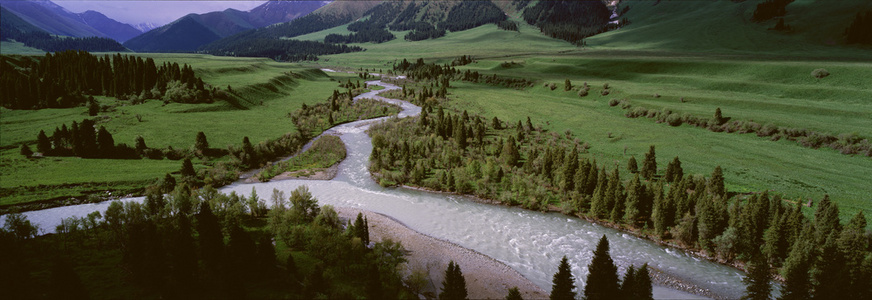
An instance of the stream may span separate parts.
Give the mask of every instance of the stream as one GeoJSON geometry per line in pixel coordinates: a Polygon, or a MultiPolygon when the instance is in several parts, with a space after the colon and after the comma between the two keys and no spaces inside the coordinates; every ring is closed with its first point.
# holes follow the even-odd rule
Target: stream
{"type": "MultiPolygon", "coordinates": [[[[382,187],[372,180],[367,170],[368,158],[372,149],[371,141],[365,131],[373,123],[385,118],[348,123],[334,127],[323,134],[339,134],[347,148],[347,158],[340,163],[337,176],[330,181],[290,180],[247,184],[240,181],[219,189],[223,193],[235,192],[247,196],[254,189],[263,199],[269,199],[273,189],[283,190],[287,196],[293,189],[306,184],[320,204],[359,208],[383,214],[398,220],[414,230],[479,252],[506,264],[546,291],[550,291],[552,277],[561,258],[565,255],[569,260],[580,296],[588,273],[587,268],[598,240],[605,234],[609,239],[611,256],[618,266],[621,277],[629,265],[641,266],[644,262],[653,268],[726,298],[738,299],[744,294],[745,286],[741,281],[744,273],[736,269],[691,256],[680,250],[673,249],[577,218],[555,213],[546,213],[505,206],[480,203],[464,196],[429,192],[406,188],[382,187]]],[[[24,213],[30,221],[39,226],[43,234],[52,232],[62,219],[73,216],[82,217],[93,211],[105,211],[110,201],[99,203],[68,206],[24,213]]],[[[366,83],[386,88],[360,95],[354,99],[370,98],[398,104],[404,109],[397,117],[417,116],[421,108],[404,101],[379,97],[377,93],[400,88],[377,80],[366,83]]],[[[654,298],[663,299],[695,299],[704,298],[666,287],[654,285],[654,298]]],[[[144,197],[132,197],[120,201],[143,201],[144,197]]],[[[6,216],[0,216],[1,223],[6,216]]]]}

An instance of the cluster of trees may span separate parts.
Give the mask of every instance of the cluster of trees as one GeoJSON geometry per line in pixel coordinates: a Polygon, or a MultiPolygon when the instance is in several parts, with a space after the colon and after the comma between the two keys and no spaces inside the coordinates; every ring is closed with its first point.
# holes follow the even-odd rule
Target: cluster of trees
{"type": "Polygon", "coordinates": [[[858,12],[853,22],[845,31],[846,41],[849,44],[872,44],[872,11],[868,11],[864,13],[858,12]]]}
{"type": "MultiPolygon", "coordinates": [[[[69,128],[64,124],[59,128],[56,127],[52,137],[47,136],[42,129],[37,136],[37,151],[44,156],[74,156],[86,158],[115,158],[124,159],[139,158],[139,154],[137,150],[123,143],[116,145],[111,134],[102,126],[97,129],[95,121],[88,119],[83,119],[81,123],[73,122],[69,128]]],[[[24,145],[21,147],[28,147],[24,145]]]]}
{"type": "Polygon", "coordinates": [[[455,32],[471,29],[485,24],[498,23],[507,19],[506,14],[491,1],[463,1],[453,6],[449,12],[446,19],[439,23],[439,28],[455,32]]]}
{"type": "Polygon", "coordinates": [[[399,106],[371,99],[365,99],[353,100],[355,94],[361,92],[358,88],[353,90],[351,89],[344,93],[334,90],[333,94],[324,102],[317,103],[313,105],[304,105],[298,110],[288,115],[297,127],[299,131],[309,134],[316,132],[320,132],[336,125],[353,121],[396,114],[400,111],[399,106]]]}
{"type": "Polygon", "coordinates": [[[805,147],[814,148],[827,147],[849,155],[858,154],[872,157],[872,142],[868,139],[853,133],[846,133],[837,135],[801,128],[796,128],[776,125],[771,123],[761,124],[753,121],[739,120],[732,120],[732,118],[723,116],[721,111],[718,107],[712,117],[702,117],[678,113],[666,108],[658,110],[633,105],[627,101],[613,99],[608,103],[612,106],[620,106],[628,111],[624,115],[629,118],[647,117],[653,119],[658,123],[665,123],[675,127],[685,124],[707,129],[714,132],[741,133],[753,133],[760,137],[768,137],[774,141],[785,139],[795,141],[805,147]]]}
{"type": "Polygon", "coordinates": [[[514,31],[518,32],[519,28],[517,23],[513,21],[504,20],[497,23],[498,28],[508,31],[514,31]]]}
{"type": "MultiPolygon", "coordinates": [[[[443,83],[452,80],[462,80],[476,83],[483,82],[490,84],[520,89],[533,86],[535,82],[522,78],[515,78],[493,75],[489,76],[483,75],[476,71],[465,70],[463,73],[453,67],[459,64],[456,63],[464,62],[468,63],[474,61],[469,57],[463,56],[454,60],[450,64],[438,65],[434,63],[425,63],[422,58],[418,58],[414,63],[410,63],[407,59],[403,59],[400,63],[395,63],[393,67],[393,72],[406,74],[407,77],[413,80],[433,80],[438,83],[443,83]]],[[[443,84],[447,86],[447,83],[443,84]]]]}
{"type": "Polygon", "coordinates": [[[39,49],[48,52],[57,52],[71,50],[78,50],[100,52],[126,51],[125,47],[113,39],[101,37],[83,37],[79,38],[71,37],[55,37],[45,32],[39,31],[23,32],[16,29],[3,27],[0,31],[0,35],[3,41],[7,41],[14,40],[22,43],[26,46],[39,49]]]}
{"type": "MultiPolygon", "coordinates": [[[[599,241],[593,253],[592,261],[588,267],[589,274],[585,281],[584,298],[589,300],[610,299],[653,299],[651,278],[646,263],[637,270],[633,265],[629,267],[621,281],[616,267],[609,253],[609,242],[604,234],[599,241]]],[[[574,279],[567,259],[565,255],[558,266],[558,272],[554,274],[550,299],[570,300],[576,298],[574,279]]]]}
{"type": "Polygon", "coordinates": [[[226,56],[255,57],[263,57],[273,59],[277,61],[317,61],[319,55],[324,55],[357,52],[365,50],[356,46],[340,45],[315,41],[307,41],[280,39],[260,38],[255,39],[241,39],[223,42],[219,45],[210,44],[201,49],[201,52],[217,55],[226,56]]]}
{"type": "Polygon", "coordinates": [[[126,99],[131,96],[146,99],[162,98],[166,101],[191,103],[212,102],[218,88],[212,89],[194,74],[193,69],[187,65],[180,66],[176,63],[165,63],[159,66],[150,58],[134,57],[118,54],[99,57],[84,51],[65,51],[56,53],[47,53],[41,59],[25,59],[15,62],[5,56],[0,61],[0,67],[3,71],[0,81],[0,85],[5,92],[0,97],[0,102],[4,107],[16,109],[66,108],[84,104],[85,100],[84,95],[103,95],[126,99]]]}
{"type": "Polygon", "coordinates": [[[103,215],[97,212],[81,218],[72,217],[59,224],[54,235],[35,237],[35,228],[18,214],[11,214],[0,234],[0,247],[5,252],[0,261],[6,279],[0,284],[8,297],[25,299],[45,297],[69,298],[77,295],[83,299],[98,289],[110,297],[129,297],[128,291],[135,290],[140,297],[234,299],[265,296],[283,298],[358,298],[377,299],[407,297],[409,293],[403,288],[397,266],[405,261],[402,245],[391,241],[370,244],[366,219],[359,215],[354,223],[343,224],[332,206],[320,206],[305,187],[297,188],[288,199],[279,190],[272,193],[273,208],[268,210],[264,201],[253,191],[249,197],[221,194],[209,187],[192,192],[187,186],[181,185],[168,195],[151,188],[144,203],[114,201],[103,215]],[[279,258],[276,249],[282,244],[289,250],[279,258]],[[119,284],[107,286],[105,280],[109,276],[119,284]],[[44,263],[45,257],[57,257],[54,263],[44,263]],[[99,275],[80,276],[84,271],[99,275]],[[51,290],[49,295],[42,294],[43,290],[51,290]],[[52,276],[37,275],[45,271],[52,276]]]}
{"type": "Polygon", "coordinates": [[[758,22],[769,20],[776,17],[783,17],[786,13],[786,6],[795,0],[767,0],[758,4],[752,16],[752,20],[758,22]]]}
{"type": "Polygon", "coordinates": [[[527,7],[523,13],[523,17],[526,22],[537,27],[545,34],[552,37],[562,39],[574,43],[581,43],[582,39],[608,30],[610,13],[603,1],[564,1],[540,1],[535,5],[527,7]]]}
{"type": "MultiPolygon", "coordinates": [[[[860,212],[841,233],[836,205],[826,197],[818,206],[815,220],[809,220],[802,213],[799,205],[765,193],[739,197],[725,189],[723,170],[718,166],[709,177],[685,174],[677,157],[668,164],[664,173],[659,170],[653,145],[646,155],[640,169],[633,158],[627,167],[631,177],[621,177],[621,168],[601,166],[593,158],[581,156],[588,146],[571,139],[571,134],[546,133],[529,121],[512,126],[496,118],[487,123],[484,118],[463,113],[454,116],[428,104],[419,117],[389,121],[372,127],[373,149],[370,159],[370,169],[379,183],[385,185],[402,184],[473,195],[531,209],[547,209],[551,204],[560,207],[564,212],[610,224],[676,243],[682,247],[728,261],[738,260],[748,262],[758,253],[765,253],[768,264],[789,273],[790,255],[803,257],[809,268],[829,268],[829,263],[820,255],[829,235],[840,255],[854,260],[838,267],[845,274],[855,274],[849,279],[851,294],[866,293],[869,287],[863,276],[871,276],[872,254],[864,216],[860,212]],[[803,230],[818,237],[814,244],[802,236],[803,230]]],[[[822,290],[829,277],[806,277],[822,290]]]]}

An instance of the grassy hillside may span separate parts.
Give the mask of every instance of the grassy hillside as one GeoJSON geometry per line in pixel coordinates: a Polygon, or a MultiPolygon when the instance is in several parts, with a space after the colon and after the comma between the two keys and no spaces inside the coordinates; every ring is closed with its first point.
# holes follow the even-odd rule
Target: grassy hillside
{"type": "Polygon", "coordinates": [[[666,51],[749,54],[756,55],[765,54],[777,56],[810,56],[822,58],[872,59],[872,53],[867,48],[845,47],[832,47],[843,44],[843,33],[853,20],[856,12],[872,10],[872,2],[860,0],[832,1],[808,0],[797,0],[787,6],[785,22],[794,29],[790,32],[781,32],[769,29],[775,26],[775,20],[758,23],[750,21],[757,3],[762,1],[621,1],[621,7],[630,6],[625,16],[633,23],[618,30],[602,34],[586,39],[588,47],[598,49],[666,51]]]}
{"type": "MultiPolygon", "coordinates": [[[[141,105],[130,105],[113,98],[98,97],[99,103],[113,107],[109,112],[100,112],[98,125],[105,126],[112,134],[116,143],[134,144],[136,136],[142,135],[148,147],[185,149],[193,146],[197,132],[204,131],[211,147],[218,148],[241,144],[243,137],[248,136],[253,144],[297,130],[287,115],[304,104],[323,102],[338,85],[334,80],[357,78],[349,74],[331,77],[320,71],[274,62],[267,59],[233,58],[185,54],[147,54],[141,56],[154,58],[158,64],[169,61],[192,65],[196,74],[209,84],[225,87],[230,84],[245,108],[240,109],[223,102],[208,104],[188,104],[172,103],[164,105],[162,101],[152,99],[141,105]],[[136,115],[143,117],[141,122],[137,120],[136,115]]],[[[1,108],[0,135],[0,163],[2,167],[0,190],[3,194],[1,205],[60,197],[80,196],[110,189],[131,190],[141,188],[167,173],[179,171],[182,161],[141,159],[123,160],[84,159],[72,157],[52,157],[29,160],[18,154],[18,146],[23,142],[33,144],[40,129],[50,134],[57,127],[87,118],[87,108],[79,107],[70,109],[12,110],[1,108]]],[[[221,160],[199,159],[194,161],[196,168],[216,163],[221,160]]]]}

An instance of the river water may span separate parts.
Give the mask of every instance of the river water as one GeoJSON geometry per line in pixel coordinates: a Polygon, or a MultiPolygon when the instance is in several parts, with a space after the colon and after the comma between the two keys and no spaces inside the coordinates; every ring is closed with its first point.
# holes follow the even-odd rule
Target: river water
{"type": "MultiPolygon", "coordinates": [[[[545,290],[550,291],[552,278],[561,257],[569,258],[579,291],[583,289],[593,251],[599,239],[606,234],[610,243],[610,253],[622,274],[628,266],[646,263],[659,270],[722,296],[735,299],[741,297],[745,288],[741,281],[744,273],[736,269],[686,255],[682,251],[669,248],[576,218],[556,213],[544,213],[517,208],[479,203],[463,196],[435,193],[404,188],[385,188],[378,185],[371,179],[367,170],[367,163],[372,147],[370,140],[365,131],[374,120],[366,120],[339,125],[324,134],[339,134],[347,147],[347,158],[340,163],[338,175],[331,181],[289,180],[249,184],[238,182],[219,189],[223,193],[235,192],[242,195],[249,195],[254,188],[262,198],[268,199],[274,189],[283,190],[287,196],[294,189],[305,184],[321,204],[359,208],[384,214],[398,220],[416,231],[472,249],[505,263],[545,290]]],[[[44,233],[52,233],[62,218],[73,216],[84,216],[93,211],[106,211],[108,202],[61,207],[25,213],[29,220],[38,225],[44,233]]],[[[407,102],[376,96],[382,90],[363,94],[357,98],[373,98],[401,105],[404,110],[398,117],[416,116],[422,109],[407,102]]],[[[666,287],[654,286],[654,297],[660,299],[701,298],[666,287]]],[[[367,83],[385,86],[387,91],[399,87],[379,81],[372,81],[367,83]]],[[[121,201],[143,201],[143,197],[133,197],[121,201]]]]}

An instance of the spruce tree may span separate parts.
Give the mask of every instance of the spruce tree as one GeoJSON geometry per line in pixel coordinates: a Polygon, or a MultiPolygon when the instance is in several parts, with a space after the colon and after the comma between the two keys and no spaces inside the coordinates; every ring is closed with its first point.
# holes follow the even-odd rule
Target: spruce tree
{"type": "Polygon", "coordinates": [[[626,223],[634,226],[639,227],[646,223],[647,221],[643,213],[643,187],[637,173],[627,188],[626,207],[626,211],[624,217],[626,223]]]}
{"type": "Polygon", "coordinates": [[[505,296],[505,300],[523,300],[523,299],[519,290],[517,286],[510,288],[506,297],[505,296]]]}
{"type": "MultiPolygon", "coordinates": [[[[813,251],[811,241],[807,241],[803,239],[797,239],[782,269],[782,274],[784,278],[784,284],[781,288],[781,296],[777,299],[782,300],[804,300],[811,299],[811,293],[812,285],[810,277],[811,263],[811,259],[809,253],[813,251]]],[[[810,229],[804,229],[803,237],[812,238],[813,234],[810,229]]]]}
{"type": "Polygon", "coordinates": [[[589,273],[585,283],[584,298],[588,300],[613,299],[620,297],[620,286],[618,280],[617,268],[609,254],[609,242],[605,235],[603,235],[594,251],[592,261],[588,267],[589,273]]]}
{"type": "Polygon", "coordinates": [[[553,274],[553,281],[552,290],[550,296],[550,300],[571,300],[575,298],[576,294],[575,289],[574,278],[571,272],[571,268],[565,255],[559,264],[557,273],[553,274]]]}
{"type": "Polygon", "coordinates": [[[680,160],[677,155],[668,165],[663,178],[666,182],[670,183],[678,181],[682,179],[683,175],[683,171],[680,160]]]}
{"type": "Polygon", "coordinates": [[[646,263],[635,272],[635,288],[633,291],[633,299],[646,300],[653,300],[652,284],[649,272],[648,264],[646,263]]]}
{"type": "Polygon", "coordinates": [[[37,137],[37,151],[45,155],[49,154],[52,150],[52,146],[51,142],[43,130],[40,130],[40,131],[37,137]]]}
{"type": "Polygon", "coordinates": [[[814,215],[815,217],[814,223],[817,230],[816,241],[820,244],[825,243],[828,236],[833,231],[840,232],[839,213],[838,205],[830,200],[828,194],[826,194],[823,199],[819,202],[814,215]]]}
{"type": "Polygon", "coordinates": [[[180,172],[183,178],[188,177],[192,177],[196,176],[196,172],[195,171],[192,163],[190,159],[186,158],[183,162],[180,172]]]}
{"type": "Polygon", "coordinates": [[[628,162],[627,168],[630,173],[633,174],[637,173],[638,171],[638,167],[637,162],[634,156],[631,156],[628,162]]]}
{"type": "Polygon", "coordinates": [[[718,196],[724,198],[726,194],[724,183],[724,179],[723,172],[719,164],[714,170],[708,183],[709,191],[710,194],[718,196]]]}
{"type": "Polygon", "coordinates": [[[653,179],[657,172],[656,158],[655,149],[655,145],[650,145],[648,153],[646,153],[641,172],[642,177],[648,180],[653,179]]]}
{"type": "Polygon", "coordinates": [[[27,144],[22,143],[20,147],[20,149],[19,153],[24,156],[28,158],[30,158],[33,154],[33,152],[27,144]]]}
{"type": "Polygon", "coordinates": [[[622,281],[620,290],[622,295],[621,299],[635,299],[634,294],[635,290],[637,289],[636,284],[636,272],[634,266],[631,265],[627,270],[622,281]]]}
{"type": "Polygon", "coordinates": [[[467,299],[467,291],[465,281],[460,268],[459,265],[455,264],[452,259],[449,264],[445,272],[445,278],[442,283],[443,287],[439,297],[440,300],[460,300],[467,299]]]}
{"type": "Polygon", "coordinates": [[[200,152],[202,153],[204,151],[209,148],[209,144],[205,135],[204,132],[201,131],[197,133],[197,134],[195,142],[195,149],[200,152]]]}
{"type": "Polygon", "coordinates": [[[747,300],[769,300],[770,298],[772,288],[770,283],[771,279],[771,275],[769,270],[769,266],[763,254],[758,251],[752,257],[749,266],[748,273],[742,280],[746,287],[746,291],[742,299],[747,300]]]}
{"type": "Polygon", "coordinates": [[[838,236],[835,232],[831,232],[821,250],[819,259],[816,260],[815,268],[816,270],[814,278],[814,299],[849,299],[845,293],[846,289],[846,283],[850,283],[849,270],[846,270],[845,259],[843,252],[838,247],[837,241],[838,236]]]}

